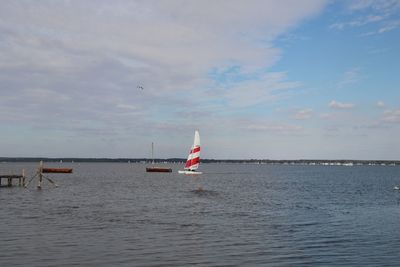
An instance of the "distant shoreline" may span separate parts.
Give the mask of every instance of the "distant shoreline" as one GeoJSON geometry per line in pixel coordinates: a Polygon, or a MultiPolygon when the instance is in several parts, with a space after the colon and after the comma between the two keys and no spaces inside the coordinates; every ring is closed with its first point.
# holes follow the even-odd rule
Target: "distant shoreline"
{"type": "MultiPolygon", "coordinates": [[[[395,166],[400,165],[400,160],[357,160],[339,159],[335,160],[313,159],[283,160],[259,159],[201,159],[201,163],[231,163],[254,164],[271,164],[294,165],[314,165],[335,166],[372,165],[395,166]]],[[[36,157],[0,157],[0,162],[6,163],[19,162],[37,162],[41,161],[50,162],[62,162],[64,163],[79,162],[96,163],[94,162],[103,163],[122,163],[126,162],[135,163],[144,163],[151,162],[153,159],[143,158],[58,158],[36,157]]],[[[187,160],[184,158],[172,158],[162,159],[158,158],[153,161],[159,163],[182,163],[187,160]]]]}

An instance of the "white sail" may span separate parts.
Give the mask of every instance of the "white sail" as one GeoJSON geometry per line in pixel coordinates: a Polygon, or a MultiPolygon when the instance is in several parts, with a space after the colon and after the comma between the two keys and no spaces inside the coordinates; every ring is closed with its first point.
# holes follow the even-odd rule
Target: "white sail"
{"type": "MultiPolygon", "coordinates": [[[[178,171],[181,173],[194,173],[194,171],[198,169],[200,161],[200,146],[201,148],[200,140],[200,136],[198,131],[196,130],[195,132],[193,145],[192,145],[186,162],[185,167],[184,166],[185,171],[178,171]]],[[[195,172],[198,173],[200,172],[195,172]]]]}

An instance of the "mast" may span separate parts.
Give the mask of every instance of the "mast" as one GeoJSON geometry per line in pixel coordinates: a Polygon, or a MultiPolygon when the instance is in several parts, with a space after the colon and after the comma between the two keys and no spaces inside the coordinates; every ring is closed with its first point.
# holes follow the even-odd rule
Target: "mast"
{"type": "Polygon", "coordinates": [[[152,141],[152,149],[151,153],[152,159],[152,164],[154,164],[154,144],[152,141]]]}

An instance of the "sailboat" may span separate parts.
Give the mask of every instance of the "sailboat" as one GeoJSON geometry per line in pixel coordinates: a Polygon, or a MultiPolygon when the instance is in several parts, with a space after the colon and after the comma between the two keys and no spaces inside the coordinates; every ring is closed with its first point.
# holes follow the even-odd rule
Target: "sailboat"
{"type": "Polygon", "coordinates": [[[152,166],[146,168],[146,172],[172,172],[172,169],[171,168],[161,167],[153,166],[154,164],[154,144],[152,141],[152,166]]]}
{"type": "Polygon", "coordinates": [[[194,137],[194,142],[189,153],[184,169],[185,170],[179,170],[178,173],[183,174],[202,174],[202,172],[197,171],[200,161],[200,136],[198,131],[196,129],[194,137]]]}

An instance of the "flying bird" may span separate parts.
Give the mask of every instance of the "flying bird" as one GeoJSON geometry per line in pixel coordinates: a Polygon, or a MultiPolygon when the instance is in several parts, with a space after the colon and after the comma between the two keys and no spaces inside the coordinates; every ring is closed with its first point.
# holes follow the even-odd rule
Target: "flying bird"
{"type": "Polygon", "coordinates": [[[145,89],[141,86],[137,86],[137,88],[142,90],[145,89]]]}

